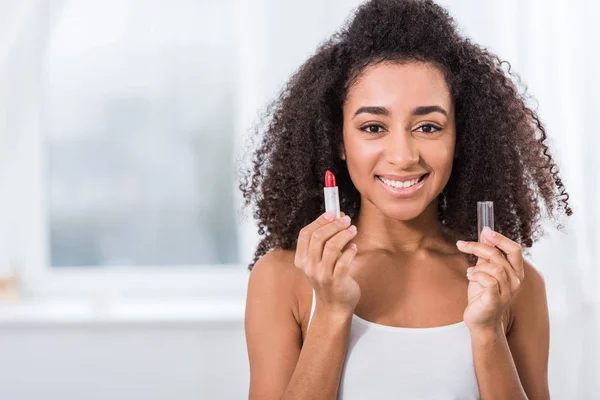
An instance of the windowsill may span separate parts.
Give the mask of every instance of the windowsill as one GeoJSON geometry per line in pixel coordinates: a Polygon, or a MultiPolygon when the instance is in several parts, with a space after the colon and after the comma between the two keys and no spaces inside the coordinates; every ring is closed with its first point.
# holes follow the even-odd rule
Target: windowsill
{"type": "Polygon", "coordinates": [[[96,325],[117,324],[149,324],[168,325],[188,323],[199,324],[242,324],[249,272],[240,266],[229,266],[180,267],[110,268],[93,269],[85,268],[49,269],[32,277],[24,276],[18,289],[21,294],[18,300],[4,301],[0,298],[0,328],[19,326],[96,325]]]}
{"type": "Polygon", "coordinates": [[[205,297],[210,298],[244,297],[250,272],[242,265],[218,265],[216,266],[188,267],[173,266],[165,267],[128,267],[92,268],[87,267],[45,268],[34,274],[23,277],[22,293],[39,298],[58,298],[66,296],[74,298],[104,297],[118,295],[123,297],[162,298],[170,297],[183,298],[205,297]]]}
{"type": "Polygon", "coordinates": [[[0,328],[54,326],[73,325],[77,326],[86,325],[120,325],[155,324],[159,325],[200,324],[243,324],[245,298],[217,299],[204,298],[150,299],[103,299],[99,298],[95,300],[59,299],[25,300],[13,303],[0,303],[0,328]]]}

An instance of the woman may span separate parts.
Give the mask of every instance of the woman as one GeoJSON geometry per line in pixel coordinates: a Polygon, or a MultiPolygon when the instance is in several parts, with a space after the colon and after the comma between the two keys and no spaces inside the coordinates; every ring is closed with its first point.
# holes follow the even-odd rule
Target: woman
{"type": "Polygon", "coordinates": [[[544,279],[522,253],[540,237],[542,210],[550,216],[571,215],[568,197],[546,143],[546,132],[536,113],[529,108],[499,58],[460,35],[448,12],[431,1],[372,0],[359,7],[353,19],[318,50],[294,75],[272,107],[262,142],[240,186],[247,204],[254,204],[262,238],[250,269],[245,325],[251,373],[250,399],[404,399],[549,398],[547,375],[549,343],[549,321],[544,279]],[[343,219],[323,212],[323,176],[330,169],[338,179],[343,219]],[[487,228],[478,240],[476,202],[486,200],[495,202],[495,233],[487,228]]]}

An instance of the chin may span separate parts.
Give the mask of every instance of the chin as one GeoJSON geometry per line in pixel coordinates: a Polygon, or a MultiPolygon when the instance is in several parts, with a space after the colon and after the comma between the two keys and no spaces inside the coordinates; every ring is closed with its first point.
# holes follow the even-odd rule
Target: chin
{"type": "Polygon", "coordinates": [[[408,206],[401,206],[396,204],[390,207],[386,207],[381,209],[382,213],[389,218],[400,221],[410,221],[415,219],[419,217],[425,210],[420,204],[416,204],[408,206]]]}

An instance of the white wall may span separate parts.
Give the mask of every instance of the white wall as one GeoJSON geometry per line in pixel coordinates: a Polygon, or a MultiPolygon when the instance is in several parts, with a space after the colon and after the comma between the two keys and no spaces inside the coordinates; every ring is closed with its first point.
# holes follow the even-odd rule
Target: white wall
{"type": "Polygon", "coordinates": [[[221,307],[224,312],[181,315],[181,309],[203,309],[205,304],[188,304],[172,305],[172,312],[164,307],[139,307],[133,313],[131,305],[109,313],[93,312],[83,304],[57,302],[54,307],[35,305],[10,313],[11,307],[6,305],[0,312],[0,400],[90,400],[215,399],[247,399],[249,372],[245,345],[242,314],[244,302],[240,301],[221,307]]]}

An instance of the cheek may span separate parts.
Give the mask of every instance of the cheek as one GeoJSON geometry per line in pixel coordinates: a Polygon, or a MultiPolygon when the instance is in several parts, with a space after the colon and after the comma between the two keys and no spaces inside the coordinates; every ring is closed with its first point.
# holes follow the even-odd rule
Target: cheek
{"type": "Polygon", "coordinates": [[[345,146],[347,157],[347,164],[349,169],[354,171],[357,174],[369,173],[375,161],[376,162],[381,153],[381,145],[377,143],[377,141],[346,139],[345,146]]]}
{"type": "Polygon", "coordinates": [[[424,147],[422,150],[422,155],[425,160],[433,167],[437,166],[440,167],[449,166],[452,164],[454,156],[454,146],[452,142],[447,143],[442,141],[438,142],[433,142],[429,145],[424,147]]]}
{"type": "Polygon", "coordinates": [[[373,168],[377,163],[380,156],[380,148],[368,141],[351,141],[345,142],[346,150],[346,164],[349,175],[355,187],[359,192],[364,193],[368,191],[372,184],[373,175],[373,168]]]}
{"type": "Polygon", "coordinates": [[[368,141],[363,141],[357,145],[354,154],[356,159],[362,162],[366,163],[366,161],[374,160],[378,158],[382,154],[381,144],[376,141],[370,141],[366,140],[368,141]]]}
{"type": "Polygon", "coordinates": [[[421,155],[424,160],[435,173],[436,180],[443,181],[442,184],[446,183],[450,176],[454,159],[454,148],[451,142],[445,144],[438,142],[421,149],[421,155]]]}

